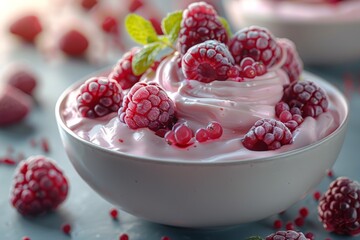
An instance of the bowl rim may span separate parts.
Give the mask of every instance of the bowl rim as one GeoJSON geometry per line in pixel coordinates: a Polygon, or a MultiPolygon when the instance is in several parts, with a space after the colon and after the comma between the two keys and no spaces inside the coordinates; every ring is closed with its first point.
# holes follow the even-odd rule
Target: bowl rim
{"type": "Polygon", "coordinates": [[[150,163],[177,165],[190,165],[213,166],[222,165],[220,166],[255,163],[279,159],[298,154],[315,148],[329,141],[346,129],[349,118],[349,102],[342,92],[334,85],[328,82],[321,77],[307,71],[303,71],[302,76],[314,78],[318,81],[320,81],[322,85],[326,85],[327,88],[331,88],[339,98],[341,105],[345,106],[344,111],[345,115],[337,129],[327,136],[311,144],[299,148],[284,152],[275,155],[257,158],[256,157],[247,159],[238,160],[216,161],[200,161],[196,160],[192,161],[187,160],[175,159],[170,160],[154,158],[146,156],[138,156],[134,154],[125,153],[114,150],[108,149],[82,138],[73,132],[65,123],[60,113],[61,111],[61,107],[64,103],[64,101],[70,92],[81,85],[86,79],[103,74],[108,72],[109,68],[105,68],[105,69],[98,71],[84,77],[72,84],[62,92],[57,101],[55,107],[55,116],[58,126],[69,135],[73,138],[88,146],[112,155],[122,156],[135,161],[150,163]]]}

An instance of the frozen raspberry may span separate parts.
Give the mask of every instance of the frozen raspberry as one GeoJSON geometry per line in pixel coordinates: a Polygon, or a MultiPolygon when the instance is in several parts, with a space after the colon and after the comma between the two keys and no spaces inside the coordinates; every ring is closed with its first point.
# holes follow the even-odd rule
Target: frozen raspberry
{"type": "Polygon", "coordinates": [[[243,145],[250,150],[259,151],[274,150],[279,148],[284,145],[292,143],[292,135],[290,131],[282,122],[272,119],[259,119],[244,137],[242,141],[243,145]]]}
{"type": "Polygon", "coordinates": [[[242,29],[235,34],[230,40],[228,45],[229,49],[237,64],[240,64],[241,60],[246,57],[250,57],[257,62],[261,62],[267,67],[272,66],[281,55],[281,48],[277,43],[275,38],[267,29],[255,26],[250,27],[242,29]]]}
{"type": "Polygon", "coordinates": [[[28,16],[23,16],[18,19],[10,25],[10,27],[9,31],[13,34],[18,36],[27,42],[34,42],[38,34],[42,32],[42,26],[40,21],[38,17],[34,15],[26,15],[28,16]]]}
{"type": "Polygon", "coordinates": [[[345,177],[340,177],[333,181],[330,185],[328,189],[325,193],[320,200],[318,207],[319,218],[323,225],[326,230],[339,234],[355,235],[360,234],[360,185],[357,181],[353,181],[345,177]]]}
{"type": "Polygon", "coordinates": [[[184,75],[187,79],[196,80],[207,83],[211,82],[215,80],[226,80],[228,77],[228,71],[232,68],[234,61],[226,46],[218,41],[213,40],[209,40],[202,43],[196,45],[190,48],[182,58],[182,70],[184,75]]]}
{"type": "Polygon", "coordinates": [[[80,114],[84,117],[92,118],[101,117],[109,113],[113,112],[117,112],[120,107],[123,98],[123,94],[120,85],[113,80],[109,80],[108,78],[104,77],[94,77],[86,81],[80,88],[80,92],[77,98],[77,107],[80,114]]]}
{"type": "Polygon", "coordinates": [[[270,235],[265,238],[265,240],[308,240],[302,232],[297,232],[292,230],[288,230],[286,231],[277,231],[277,232],[270,235]]]}
{"type": "Polygon", "coordinates": [[[170,129],[173,125],[176,119],[175,114],[175,110],[173,101],[168,96],[164,90],[154,83],[149,83],[139,82],[132,87],[123,101],[123,106],[119,109],[120,120],[128,125],[132,129],[142,128],[147,127],[154,131],[161,129],[170,129]]]}
{"type": "Polygon", "coordinates": [[[318,86],[314,83],[309,81],[302,81],[298,82],[295,82],[290,85],[284,90],[283,101],[288,104],[291,109],[296,108],[300,109],[302,117],[306,117],[308,116],[313,117],[317,117],[322,113],[327,111],[328,105],[328,100],[324,90],[318,86]]]}
{"type": "Polygon", "coordinates": [[[29,70],[25,69],[16,69],[16,70],[10,73],[7,77],[7,83],[16,88],[27,94],[32,95],[33,92],[37,84],[37,78],[34,73],[29,70]]]}
{"type": "Polygon", "coordinates": [[[286,59],[284,64],[281,68],[288,74],[290,81],[290,83],[298,81],[303,70],[303,63],[300,57],[299,56],[294,43],[288,39],[280,39],[279,38],[278,43],[282,48],[282,49],[286,51],[286,59]]]}
{"type": "Polygon", "coordinates": [[[182,55],[186,53],[190,47],[203,42],[207,40],[216,40],[223,43],[227,43],[228,37],[225,29],[219,20],[217,13],[214,8],[210,5],[204,2],[197,2],[189,5],[187,9],[183,13],[183,17],[181,23],[181,27],[178,39],[178,44],[177,46],[178,50],[182,55]]]}
{"type": "Polygon", "coordinates": [[[132,62],[134,55],[140,51],[140,48],[136,47],[134,47],[129,51],[123,55],[123,56],[114,67],[112,71],[109,75],[109,79],[113,79],[117,81],[124,90],[131,88],[134,84],[138,82],[142,75],[138,76],[137,76],[133,73],[132,68],[132,62]]]}
{"type": "Polygon", "coordinates": [[[32,99],[28,95],[17,89],[9,85],[0,90],[0,127],[17,123],[23,120],[29,113],[31,109],[32,105],[32,99]]]}
{"type": "Polygon", "coordinates": [[[294,131],[303,121],[303,117],[301,115],[301,111],[299,108],[295,107],[294,106],[291,110],[288,104],[282,101],[281,101],[275,105],[275,113],[278,118],[282,122],[288,127],[290,131],[294,131]]]}
{"type": "Polygon", "coordinates": [[[70,56],[78,57],[84,55],[89,45],[88,39],[84,36],[84,34],[76,30],[71,30],[67,32],[60,38],[59,44],[59,48],[66,54],[70,56]]]}
{"type": "Polygon", "coordinates": [[[33,156],[20,163],[16,171],[14,179],[14,184],[11,191],[11,203],[22,215],[39,215],[56,209],[66,198],[68,191],[68,181],[56,164],[43,156],[33,156]]]}

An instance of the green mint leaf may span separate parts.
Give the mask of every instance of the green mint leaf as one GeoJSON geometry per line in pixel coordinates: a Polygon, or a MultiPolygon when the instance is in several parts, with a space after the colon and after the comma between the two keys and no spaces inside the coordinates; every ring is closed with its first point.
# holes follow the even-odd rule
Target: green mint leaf
{"type": "Polygon", "coordinates": [[[125,22],[125,26],[127,31],[132,39],[136,42],[143,45],[153,42],[156,42],[158,38],[155,30],[151,22],[147,20],[139,15],[135,14],[130,14],[126,17],[125,22]]]}
{"type": "Polygon", "coordinates": [[[219,20],[225,29],[227,33],[229,38],[232,37],[233,34],[232,33],[230,26],[228,22],[225,18],[221,17],[218,17],[219,20]]]}
{"type": "Polygon", "coordinates": [[[134,57],[132,63],[132,69],[134,74],[136,75],[140,75],[144,73],[154,62],[157,56],[162,49],[164,45],[160,42],[155,42],[147,45],[142,48],[134,57]]]}
{"type": "Polygon", "coordinates": [[[259,236],[252,236],[246,239],[247,240],[262,240],[264,239],[259,236]]]}
{"type": "Polygon", "coordinates": [[[182,11],[177,11],[169,14],[163,19],[161,24],[164,34],[168,35],[168,37],[171,43],[174,43],[178,37],[178,33],[179,34],[182,17],[182,11]]]}

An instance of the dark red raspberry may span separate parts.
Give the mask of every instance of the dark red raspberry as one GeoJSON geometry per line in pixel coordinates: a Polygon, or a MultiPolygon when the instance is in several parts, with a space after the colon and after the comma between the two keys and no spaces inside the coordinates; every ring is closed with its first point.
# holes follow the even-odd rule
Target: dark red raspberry
{"type": "Polygon", "coordinates": [[[177,48],[181,55],[186,53],[190,47],[208,40],[216,40],[223,43],[227,43],[228,39],[226,30],[221,23],[215,10],[212,6],[204,2],[191,3],[186,10],[184,10],[178,39],[178,43],[177,48]]]}
{"type": "Polygon", "coordinates": [[[71,30],[67,32],[60,38],[59,43],[59,48],[66,54],[70,56],[77,57],[83,56],[88,48],[89,44],[88,40],[83,33],[80,32],[76,30],[71,30]]]}
{"type": "Polygon", "coordinates": [[[287,39],[278,39],[278,44],[282,47],[283,51],[286,51],[286,59],[284,64],[281,68],[288,74],[290,81],[290,83],[298,81],[303,70],[303,63],[297,52],[295,45],[291,40],[287,39]]]}
{"type": "Polygon", "coordinates": [[[56,164],[50,160],[43,156],[32,156],[26,160],[22,161],[18,167],[15,174],[13,186],[11,192],[11,203],[22,215],[38,215],[54,210],[64,201],[67,196],[68,190],[68,181],[56,164]]]}
{"type": "Polygon", "coordinates": [[[34,15],[26,15],[28,16],[23,16],[18,19],[10,25],[10,27],[9,31],[13,34],[18,36],[27,42],[34,42],[38,34],[42,32],[42,26],[40,21],[38,17],[34,15]]]}
{"type": "Polygon", "coordinates": [[[301,111],[301,115],[304,117],[310,116],[311,117],[317,117],[322,113],[327,111],[328,105],[328,100],[324,90],[318,86],[314,83],[309,81],[302,81],[298,82],[295,82],[290,85],[284,90],[283,101],[288,104],[290,108],[299,108],[301,111]]]}
{"type": "Polygon", "coordinates": [[[109,76],[109,79],[113,79],[117,81],[124,90],[131,88],[132,86],[140,80],[141,76],[137,76],[133,73],[132,68],[132,62],[134,55],[140,51],[140,47],[134,47],[129,51],[123,55],[123,56],[118,62],[113,69],[109,76]]]}
{"type": "Polygon", "coordinates": [[[292,139],[293,137],[290,131],[282,122],[272,119],[259,119],[244,137],[242,141],[243,145],[250,150],[259,151],[274,150],[279,148],[284,145],[292,143],[292,139]]]}
{"type": "Polygon", "coordinates": [[[217,41],[213,40],[209,40],[191,47],[183,57],[182,60],[182,70],[184,75],[187,79],[196,80],[207,83],[211,82],[215,80],[224,80],[228,79],[228,72],[233,66],[234,61],[230,53],[225,45],[217,41]]]}
{"type": "Polygon", "coordinates": [[[235,64],[240,64],[241,60],[246,57],[250,57],[257,62],[261,62],[267,67],[272,66],[281,55],[281,49],[277,42],[275,38],[267,29],[255,26],[250,27],[242,29],[235,34],[230,40],[228,45],[231,53],[235,60],[235,64]]]}
{"type": "Polygon", "coordinates": [[[277,231],[277,232],[272,234],[268,236],[267,236],[265,240],[308,240],[302,232],[298,232],[291,230],[287,230],[289,231],[277,231]]]}
{"type": "Polygon", "coordinates": [[[105,116],[107,114],[118,111],[121,105],[123,97],[122,89],[118,83],[105,77],[95,77],[91,78],[81,85],[79,94],[77,97],[77,107],[80,114],[84,117],[93,118],[105,116]]]}
{"type": "Polygon", "coordinates": [[[355,235],[360,234],[360,185],[357,181],[353,181],[348,178],[344,177],[340,177],[333,181],[330,185],[328,189],[325,193],[320,200],[318,207],[319,218],[323,225],[326,230],[339,234],[355,235]]]}
{"type": "Polygon", "coordinates": [[[123,106],[119,109],[120,120],[128,125],[132,129],[142,128],[147,127],[154,131],[161,129],[170,129],[176,120],[175,113],[174,103],[168,96],[164,90],[154,83],[149,83],[139,82],[132,87],[123,101],[123,106]]]}

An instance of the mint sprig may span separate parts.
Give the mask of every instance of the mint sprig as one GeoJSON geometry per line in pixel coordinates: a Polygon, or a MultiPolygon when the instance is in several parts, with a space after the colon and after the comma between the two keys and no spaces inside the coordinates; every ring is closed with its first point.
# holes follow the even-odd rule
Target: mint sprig
{"type": "Polygon", "coordinates": [[[166,56],[171,55],[176,49],[174,45],[178,37],[179,32],[182,19],[182,11],[177,11],[167,15],[162,21],[162,29],[165,35],[157,35],[152,23],[141,16],[136,14],[130,14],[126,17],[125,21],[125,25],[126,29],[130,36],[135,42],[144,46],[134,57],[132,63],[132,70],[135,75],[140,75],[144,73],[148,69],[149,69],[156,59],[160,57],[163,52],[167,54],[166,56]],[[167,49],[171,49],[171,52],[165,51],[167,49]]]}

